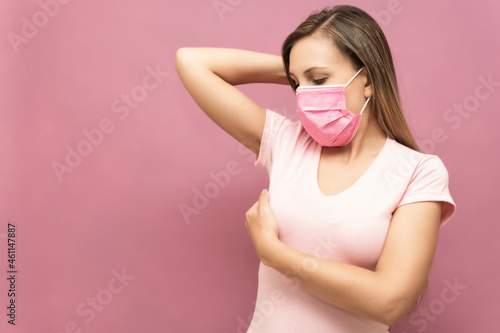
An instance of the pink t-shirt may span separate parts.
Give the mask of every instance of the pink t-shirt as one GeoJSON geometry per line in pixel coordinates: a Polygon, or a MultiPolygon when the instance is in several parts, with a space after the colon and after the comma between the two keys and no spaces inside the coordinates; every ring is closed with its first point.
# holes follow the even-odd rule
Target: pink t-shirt
{"type": "MultiPolygon", "coordinates": [[[[266,167],[270,178],[270,204],[278,220],[280,240],[289,246],[305,253],[374,270],[382,251],[393,212],[401,205],[422,201],[444,201],[441,226],[451,218],[455,211],[455,205],[448,189],[448,173],[439,156],[420,153],[405,146],[388,137],[382,150],[364,174],[350,187],[339,194],[326,196],[321,191],[317,182],[317,176],[321,147],[305,130],[299,120],[294,121],[268,109],[259,154],[254,165],[266,167]]],[[[330,304],[313,295],[294,281],[260,262],[258,276],[258,289],[255,309],[248,333],[312,332],[365,333],[388,332],[388,326],[368,319],[330,304]]]]}

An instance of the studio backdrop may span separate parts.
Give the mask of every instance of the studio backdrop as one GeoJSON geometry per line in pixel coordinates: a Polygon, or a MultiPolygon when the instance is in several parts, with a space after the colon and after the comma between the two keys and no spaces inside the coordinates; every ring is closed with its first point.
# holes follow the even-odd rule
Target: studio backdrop
{"type": "MultiPolygon", "coordinates": [[[[406,317],[390,329],[395,333],[496,332],[499,310],[496,300],[500,295],[498,202],[499,168],[500,35],[498,31],[499,1],[405,0],[348,1],[222,0],[118,0],[3,0],[0,5],[1,63],[0,78],[0,331],[21,333],[196,332],[218,333],[245,332],[254,312],[259,260],[245,228],[245,214],[270,182],[266,169],[254,166],[255,155],[212,122],[194,102],[182,84],[174,68],[175,52],[181,47],[217,47],[236,48],[279,55],[283,41],[312,11],[339,4],[354,4],[372,15],[383,29],[391,48],[405,115],[423,153],[437,154],[448,168],[450,192],[458,207],[454,218],[442,228],[430,276],[426,310],[418,312],[410,324],[406,317]]],[[[247,84],[237,88],[261,105],[297,121],[295,96],[289,85],[247,84]]],[[[260,309],[259,316],[272,315],[272,309],[260,309]]]]}

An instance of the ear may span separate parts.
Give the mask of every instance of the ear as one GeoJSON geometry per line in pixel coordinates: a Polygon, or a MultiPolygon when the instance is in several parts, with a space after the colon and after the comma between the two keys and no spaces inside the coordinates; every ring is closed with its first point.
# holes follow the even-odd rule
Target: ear
{"type": "Polygon", "coordinates": [[[365,98],[371,97],[373,94],[373,88],[371,78],[367,71],[361,71],[363,72],[359,74],[363,74],[363,81],[365,82],[364,87],[364,94],[365,98]]]}

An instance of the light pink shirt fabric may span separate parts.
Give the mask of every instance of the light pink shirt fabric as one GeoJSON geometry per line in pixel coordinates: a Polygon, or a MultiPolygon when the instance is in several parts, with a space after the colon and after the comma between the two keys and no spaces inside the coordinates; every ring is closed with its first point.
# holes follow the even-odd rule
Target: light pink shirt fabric
{"type": "MultiPolygon", "coordinates": [[[[300,121],[294,121],[268,109],[259,154],[254,165],[267,168],[270,179],[269,189],[271,206],[279,223],[279,239],[294,249],[313,255],[374,270],[383,248],[392,215],[396,208],[405,204],[422,201],[444,201],[441,226],[451,218],[456,208],[448,189],[448,173],[440,158],[435,155],[419,153],[388,137],[382,150],[364,174],[350,187],[339,194],[326,196],[321,191],[317,182],[317,176],[321,147],[303,128],[300,121]]],[[[258,275],[258,289],[255,309],[248,333],[312,332],[365,333],[388,332],[388,326],[368,319],[330,304],[315,296],[290,279],[273,269],[260,263],[258,275]]],[[[309,265],[314,268],[314,261],[309,265]]]]}

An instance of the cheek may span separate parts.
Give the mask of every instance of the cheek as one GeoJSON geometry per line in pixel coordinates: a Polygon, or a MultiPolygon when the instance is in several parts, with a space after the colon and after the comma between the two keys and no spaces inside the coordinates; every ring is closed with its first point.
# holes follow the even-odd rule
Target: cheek
{"type": "Polygon", "coordinates": [[[349,85],[348,88],[356,88],[354,89],[346,89],[346,108],[351,112],[355,114],[356,114],[360,113],[366,101],[366,99],[364,96],[364,92],[361,87],[353,86],[349,85]]]}

